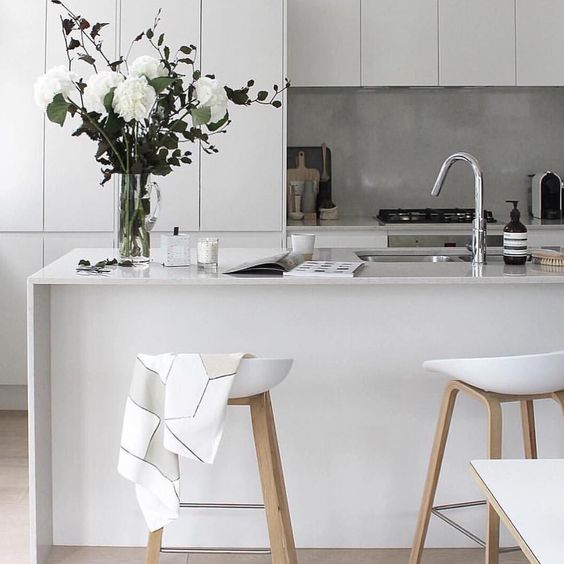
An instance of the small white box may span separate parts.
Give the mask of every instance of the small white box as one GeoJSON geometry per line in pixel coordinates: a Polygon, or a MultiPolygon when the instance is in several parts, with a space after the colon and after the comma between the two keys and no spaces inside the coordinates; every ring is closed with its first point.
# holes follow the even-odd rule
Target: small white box
{"type": "Polygon", "coordinates": [[[167,267],[179,267],[190,266],[191,262],[190,247],[190,236],[187,234],[176,233],[171,235],[161,235],[161,245],[163,261],[163,265],[167,267]]]}

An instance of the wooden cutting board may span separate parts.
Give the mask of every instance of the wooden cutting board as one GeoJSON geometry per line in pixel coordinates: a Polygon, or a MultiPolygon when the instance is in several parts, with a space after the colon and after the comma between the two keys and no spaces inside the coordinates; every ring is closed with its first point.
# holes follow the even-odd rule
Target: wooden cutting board
{"type": "Polygon", "coordinates": [[[304,151],[299,151],[297,157],[296,168],[289,168],[287,172],[287,178],[288,182],[295,181],[315,181],[319,183],[320,179],[320,171],[315,168],[308,168],[306,164],[306,157],[304,151]]]}

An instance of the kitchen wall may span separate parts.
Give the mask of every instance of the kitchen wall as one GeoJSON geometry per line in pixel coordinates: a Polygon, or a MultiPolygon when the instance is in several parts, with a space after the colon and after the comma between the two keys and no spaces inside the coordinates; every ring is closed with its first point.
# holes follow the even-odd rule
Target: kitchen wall
{"type": "Polygon", "coordinates": [[[370,89],[342,88],[295,88],[290,90],[288,106],[288,144],[292,146],[328,144],[333,154],[333,192],[335,201],[343,213],[349,215],[370,214],[382,207],[473,207],[472,175],[469,169],[461,165],[455,166],[439,199],[430,196],[430,191],[441,163],[450,153],[466,150],[478,157],[485,172],[485,205],[503,221],[508,215],[507,199],[519,199],[525,212],[529,173],[550,169],[564,175],[564,88],[392,88],[370,89]]]}

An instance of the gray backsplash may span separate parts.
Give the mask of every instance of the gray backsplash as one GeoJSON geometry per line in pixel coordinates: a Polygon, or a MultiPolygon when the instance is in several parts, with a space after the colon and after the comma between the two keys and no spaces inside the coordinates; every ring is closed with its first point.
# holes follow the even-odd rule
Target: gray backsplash
{"type": "Polygon", "coordinates": [[[293,146],[319,145],[325,141],[332,150],[333,162],[332,179],[334,200],[344,215],[361,215],[374,212],[381,207],[473,207],[473,182],[470,169],[461,164],[455,165],[439,198],[430,197],[430,191],[442,161],[453,152],[468,151],[479,159],[484,170],[485,204],[503,222],[508,217],[509,207],[505,200],[518,199],[523,212],[527,211],[528,174],[546,170],[564,174],[564,88],[453,88],[419,89],[291,88],[288,100],[288,145],[293,146]]]}

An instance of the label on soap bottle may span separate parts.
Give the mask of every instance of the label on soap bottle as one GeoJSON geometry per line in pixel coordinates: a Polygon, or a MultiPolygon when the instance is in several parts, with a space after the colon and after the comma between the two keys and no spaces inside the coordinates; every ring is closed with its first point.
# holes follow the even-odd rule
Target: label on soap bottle
{"type": "Polygon", "coordinates": [[[526,257],[527,253],[528,245],[527,232],[511,233],[504,232],[503,237],[503,252],[504,256],[513,257],[526,257]]]}

